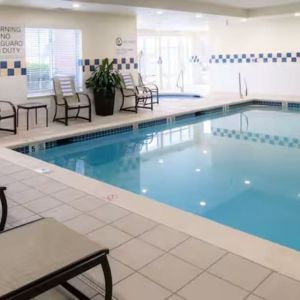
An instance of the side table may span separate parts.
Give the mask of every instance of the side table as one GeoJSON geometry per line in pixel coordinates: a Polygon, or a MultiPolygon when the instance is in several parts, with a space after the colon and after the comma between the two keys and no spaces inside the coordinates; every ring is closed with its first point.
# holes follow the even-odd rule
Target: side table
{"type": "Polygon", "coordinates": [[[47,104],[41,103],[23,103],[25,104],[21,104],[17,105],[17,127],[19,124],[19,110],[22,109],[27,111],[27,130],[29,130],[29,114],[30,110],[35,110],[35,122],[37,125],[38,113],[38,109],[42,108],[46,110],[46,125],[48,128],[48,109],[47,104]]]}

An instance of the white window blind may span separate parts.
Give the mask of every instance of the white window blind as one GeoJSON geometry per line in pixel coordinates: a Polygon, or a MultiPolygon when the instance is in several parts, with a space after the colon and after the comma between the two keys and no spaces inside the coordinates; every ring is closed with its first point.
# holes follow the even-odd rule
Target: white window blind
{"type": "Polygon", "coordinates": [[[81,88],[82,82],[82,73],[80,63],[79,63],[82,58],[81,53],[82,44],[81,39],[81,33],[79,30],[67,29],[55,29],[33,28],[26,28],[26,54],[28,94],[45,93],[51,93],[53,89],[52,82],[53,76],[60,75],[74,76],[77,86],[81,88]]]}

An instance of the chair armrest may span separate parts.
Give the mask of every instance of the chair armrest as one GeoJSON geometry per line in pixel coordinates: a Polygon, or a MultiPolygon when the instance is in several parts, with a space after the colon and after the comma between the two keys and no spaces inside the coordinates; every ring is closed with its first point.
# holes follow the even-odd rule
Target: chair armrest
{"type": "Polygon", "coordinates": [[[130,89],[128,88],[122,88],[123,94],[126,96],[136,96],[136,93],[135,88],[130,89]]]}
{"type": "Polygon", "coordinates": [[[66,97],[62,97],[63,100],[65,105],[66,105],[67,108],[69,106],[68,101],[66,97]]]}
{"type": "Polygon", "coordinates": [[[0,100],[0,104],[3,103],[9,105],[12,110],[13,110],[14,114],[16,114],[16,109],[13,103],[9,101],[0,100]]]}
{"type": "Polygon", "coordinates": [[[141,89],[142,87],[142,92],[147,93],[149,93],[151,96],[152,98],[152,92],[150,88],[146,86],[140,86],[141,89]]]}
{"type": "Polygon", "coordinates": [[[153,87],[158,91],[159,90],[157,85],[153,83],[150,83],[146,84],[140,86],[142,87],[153,87]]]}
{"type": "Polygon", "coordinates": [[[89,105],[91,105],[91,101],[90,97],[87,93],[81,92],[77,92],[78,97],[80,98],[80,95],[85,96],[88,101],[89,105]]]}

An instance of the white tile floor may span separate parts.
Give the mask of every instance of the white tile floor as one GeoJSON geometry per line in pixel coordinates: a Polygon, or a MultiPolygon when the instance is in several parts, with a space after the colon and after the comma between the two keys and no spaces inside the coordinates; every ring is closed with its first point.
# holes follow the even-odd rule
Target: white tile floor
{"type": "MultiPolygon", "coordinates": [[[[4,160],[0,160],[0,185],[8,185],[7,195],[9,206],[8,228],[45,216],[56,218],[74,230],[86,235],[103,245],[111,248],[110,260],[113,276],[115,297],[120,300],[197,300],[201,299],[210,300],[300,300],[300,283],[266,268],[180,232],[135,214],[80,191],[69,187],[45,176],[37,174],[4,160]],[[52,188],[41,189],[40,184],[47,187],[52,188]]],[[[81,287],[93,300],[104,300],[96,287],[91,287],[85,283],[85,277],[77,280],[76,285],[81,287]]],[[[75,299],[59,288],[36,298],[40,300],[59,299],[75,299]]],[[[103,287],[103,277],[100,268],[95,268],[84,275],[96,282],[98,286],[103,287]]]]}

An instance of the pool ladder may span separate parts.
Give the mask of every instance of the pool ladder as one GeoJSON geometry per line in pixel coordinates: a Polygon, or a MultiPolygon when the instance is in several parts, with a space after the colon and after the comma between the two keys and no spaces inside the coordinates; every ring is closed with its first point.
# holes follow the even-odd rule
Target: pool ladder
{"type": "Polygon", "coordinates": [[[243,98],[248,96],[248,89],[247,82],[244,76],[242,76],[241,72],[238,73],[239,87],[239,91],[240,99],[244,99],[243,98]],[[244,84],[245,91],[243,92],[245,92],[243,95],[242,86],[244,84]]]}

